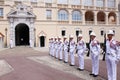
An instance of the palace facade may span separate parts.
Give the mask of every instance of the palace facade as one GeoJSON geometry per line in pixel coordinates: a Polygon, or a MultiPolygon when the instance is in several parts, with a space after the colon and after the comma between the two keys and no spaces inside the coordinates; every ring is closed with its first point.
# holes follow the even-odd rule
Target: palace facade
{"type": "Polygon", "coordinates": [[[97,36],[97,38],[102,44],[104,40],[104,34],[110,29],[114,30],[115,34],[115,39],[120,40],[119,34],[120,34],[119,14],[118,3],[119,5],[119,0],[0,0],[0,47],[9,47],[10,40],[12,40],[14,46],[27,45],[29,45],[31,40],[31,42],[32,46],[41,47],[48,47],[49,43],[49,38],[51,37],[62,36],[60,37],[67,36],[69,39],[69,35],[74,35],[74,38],[77,43],[77,37],[79,33],[82,33],[84,38],[87,43],[89,42],[89,35],[91,31],[95,32],[97,36]]]}

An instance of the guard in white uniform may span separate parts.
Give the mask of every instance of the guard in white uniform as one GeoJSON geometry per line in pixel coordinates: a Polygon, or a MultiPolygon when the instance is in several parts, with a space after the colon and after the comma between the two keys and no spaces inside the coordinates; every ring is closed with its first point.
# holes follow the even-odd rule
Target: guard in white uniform
{"type": "Polygon", "coordinates": [[[99,42],[95,39],[96,35],[94,32],[91,32],[90,37],[91,40],[90,45],[90,51],[92,62],[92,74],[89,74],[94,76],[92,77],[97,77],[99,72],[99,58],[100,50],[100,46],[99,42]]]}
{"type": "Polygon", "coordinates": [[[73,39],[73,35],[71,35],[70,38],[70,50],[71,62],[70,66],[74,66],[75,64],[75,59],[74,55],[76,46],[75,41],[73,39]]]}
{"type": "Polygon", "coordinates": [[[67,37],[65,35],[63,41],[64,54],[64,62],[67,63],[68,61],[68,48],[69,42],[67,41],[67,37]]]}
{"type": "Polygon", "coordinates": [[[58,53],[60,57],[59,56],[59,60],[62,60],[63,58],[63,52],[62,54],[63,50],[63,44],[61,40],[61,37],[58,37],[58,53]]]}
{"type": "Polygon", "coordinates": [[[78,36],[79,42],[78,40],[77,46],[78,54],[79,66],[78,70],[83,71],[84,69],[84,55],[86,48],[86,43],[83,41],[82,36],[83,38],[82,34],[79,34],[78,36]]]}
{"type": "Polygon", "coordinates": [[[13,40],[11,38],[10,43],[10,47],[12,50],[13,46],[13,40]]]}
{"type": "Polygon", "coordinates": [[[54,46],[52,56],[54,57],[56,53],[57,49],[57,37],[55,37],[54,40],[54,46]]]}
{"type": "Polygon", "coordinates": [[[51,51],[51,37],[49,40],[49,56],[51,53],[50,54],[51,51]]]}
{"type": "Polygon", "coordinates": [[[50,55],[52,56],[54,52],[54,41],[53,40],[54,38],[52,36],[51,41],[51,48],[50,55]]]}
{"type": "Polygon", "coordinates": [[[117,46],[117,42],[114,38],[113,40],[114,32],[111,30],[109,30],[107,35],[108,39],[106,41],[106,58],[107,70],[108,76],[108,80],[117,80],[116,77],[117,79],[117,74],[116,76],[117,72],[116,73],[117,70],[117,63],[120,58],[119,57],[119,53],[120,55],[119,51],[119,47],[117,46]]]}

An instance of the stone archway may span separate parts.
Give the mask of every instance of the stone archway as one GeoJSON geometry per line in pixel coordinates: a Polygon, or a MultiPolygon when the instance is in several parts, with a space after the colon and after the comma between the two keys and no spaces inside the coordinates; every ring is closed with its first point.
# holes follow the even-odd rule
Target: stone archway
{"type": "Polygon", "coordinates": [[[15,44],[16,46],[21,45],[29,45],[29,27],[25,24],[22,23],[18,24],[15,28],[15,44]]]}
{"type": "Polygon", "coordinates": [[[8,19],[10,24],[10,40],[13,40],[13,47],[15,47],[17,45],[26,45],[24,44],[29,45],[29,40],[33,41],[30,43],[31,47],[34,47],[34,43],[35,39],[34,34],[35,33],[34,30],[34,24],[36,16],[33,14],[31,10],[29,10],[29,7],[21,3],[22,4],[19,4],[17,5],[15,11],[14,9],[10,9],[12,10],[8,13],[7,17],[8,15],[8,19]],[[20,37],[16,38],[17,36],[14,34],[18,33],[16,31],[17,29],[19,33],[17,34],[21,33],[22,34],[19,29],[23,29],[21,30],[25,33],[26,32],[22,30],[25,29],[27,29],[28,34],[29,32],[29,37],[27,38],[22,39],[23,38],[19,36],[20,37]],[[21,39],[23,41],[23,42],[22,44],[21,39]],[[26,39],[25,41],[23,40],[26,39]],[[28,27],[25,27],[26,26],[28,27]]]}

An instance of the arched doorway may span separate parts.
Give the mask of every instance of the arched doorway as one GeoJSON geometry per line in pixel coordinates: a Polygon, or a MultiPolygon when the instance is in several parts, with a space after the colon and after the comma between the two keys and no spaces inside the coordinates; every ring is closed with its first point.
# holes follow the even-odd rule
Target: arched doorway
{"type": "Polygon", "coordinates": [[[40,36],[40,47],[45,47],[45,36],[40,36]]]}
{"type": "Polygon", "coordinates": [[[16,46],[23,45],[29,45],[29,28],[26,24],[22,23],[21,23],[17,25],[15,29],[15,44],[16,46]]]}

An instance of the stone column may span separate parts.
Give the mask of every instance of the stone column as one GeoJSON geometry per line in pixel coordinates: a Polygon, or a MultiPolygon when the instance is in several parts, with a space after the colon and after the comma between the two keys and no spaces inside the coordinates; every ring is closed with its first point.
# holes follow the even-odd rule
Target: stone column
{"type": "Polygon", "coordinates": [[[107,9],[107,0],[105,0],[105,9],[107,9]]]}
{"type": "Polygon", "coordinates": [[[93,0],[94,9],[96,9],[96,0],[93,0]]]}
{"type": "Polygon", "coordinates": [[[68,16],[69,24],[72,24],[72,10],[69,10],[68,12],[68,16]]]}
{"type": "Polygon", "coordinates": [[[30,39],[28,39],[32,41],[30,42],[29,40],[31,47],[34,47],[34,20],[32,19],[30,19],[30,30],[29,28],[30,32],[29,30],[30,34],[30,39]]]}
{"type": "Polygon", "coordinates": [[[97,25],[97,11],[95,11],[94,14],[94,24],[97,25]]]}
{"type": "Polygon", "coordinates": [[[116,24],[119,25],[119,13],[117,11],[116,16],[116,24]]]}
{"type": "Polygon", "coordinates": [[[82,11],[82,22],[83,20],[82,24],[85,25],[85,11],[82,11]]]}
{"type": "Polygon", "coordinates": [[[105,19],[106,25],[108,25],[108,12],[104,13],[106,14],[105,19]]]}
{"type": "Polygon", "coordinates": [[[9,22],[10,20],[10,40],[8,41],[13,40],[13,47],[15,47],[15,38],[14,34],[15,36],[15,31],[13,25],[14,27],[14,22],[13,18],[10,18],[9,22]]]}

